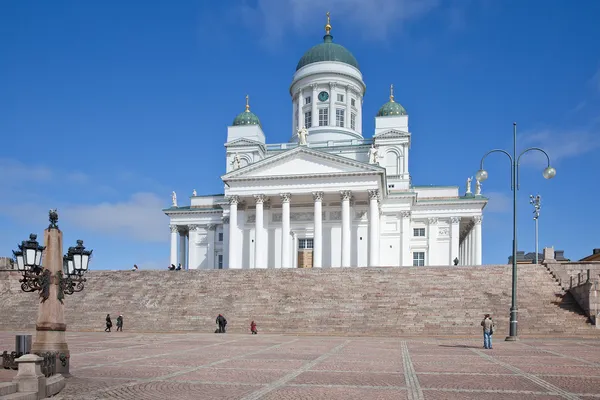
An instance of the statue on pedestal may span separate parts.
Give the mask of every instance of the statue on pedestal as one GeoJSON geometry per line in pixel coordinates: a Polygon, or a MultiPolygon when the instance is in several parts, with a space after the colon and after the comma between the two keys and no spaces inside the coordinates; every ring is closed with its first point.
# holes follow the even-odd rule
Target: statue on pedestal
{"type": "Polygon", "coordinates": [[[197,191],[194,189],[192,193],[192,196],[197,196],[197,191]]]}
{"type": "Polygon", "coordinates": [[[172,205],[173,207],[177,207],[177,196],[175,191],[173,191],[172,194],[172,205]]]}
{"type": "Polygon", "coordinates": [[[369,164],[378,164],[379,154],[379,150],[373,143],[371,147],[369,150],[368,156],[369,158],[369,164]]]}
{"type": "Polygon", "coordinates": [[[467,181],[466,190],[466,194],[472,194],[471,189],[471,187],[472,177],[468,177],[467,181]]]}
{"type": "Polygon", "coordinates": [[[481,187],[482,185],[480,181],[478,180],[476,180],[476,186],[475,195],[481,195],[481,187]]]}
{"type": "Polygon", "coordinates": [[[309,134],[308,129],[307,131],[306,127],[302,127],[301,129],[298,129],[298,144],[301,145],[307,145],[307,137],[309,134]]]}

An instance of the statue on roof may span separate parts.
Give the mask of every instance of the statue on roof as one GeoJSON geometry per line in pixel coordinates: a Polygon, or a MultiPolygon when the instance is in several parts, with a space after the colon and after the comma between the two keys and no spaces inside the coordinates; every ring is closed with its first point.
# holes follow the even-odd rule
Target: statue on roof
{"type": "Polygon", "coordinates": [[[177,196],[175,191],[173,191],[172,194],[172,205],[173,207],[177,207],[177,196]]]}
{"type": "Polygon", "coordinates": [[[379,156],[379,151],[378,147],[375,147],[374,142],[369,150],[368,156],[369,160],[369,164],[378,164],[378,159],[382,157],[379,156]]]}
{"type": "Polygon", "coordinates": [[[197,192],[196,189],[193,189],[192,196],[197,196],[197,192]]]}
{"type": "Polygon", "coordinates": [[[466,194],[472,194],[471,189],[471,187],[472,177],[468,177],[467,180],[466,190],[466,194]]]}
{"type": "Polygon", "coordinates": [[[308,129],[307,131],[306,127],[301,127],[303,128],[298,129],[298,144],[302,146],[303,145],[307,145],[307,137],[309,134],[308,129]]]}
{"type": "Polygon", "coordinates": [[[478,180],[476,180],[476,186],[475,195],[481,195],[481,187],[482,185],[480,181],[478,180]]]}

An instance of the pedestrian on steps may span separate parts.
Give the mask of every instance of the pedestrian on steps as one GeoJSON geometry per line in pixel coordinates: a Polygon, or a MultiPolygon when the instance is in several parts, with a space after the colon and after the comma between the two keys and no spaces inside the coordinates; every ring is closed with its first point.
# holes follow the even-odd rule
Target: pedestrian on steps
{"type": "Polygon", "coordinates": [[[122,314],[120,314],[117,319],[117,331],[123,331],[123,318],[122,314]]]}
{"type": "Polygon", "coordinates": [[[219,314],[216,320],[217,325],[218,323],[218,328],[217,332],[220,333],[225,333],[226,329],[227,320],[221,315],[223,314],[219,314]]]}
{"type": "Polygon", "coordinates": [[[256,323],[253,321],[252,320],[250,326],[251,330],[251,334],[255,334],[259,333],[257,331],[256,323]]]}
{"type": "Polygon", "coordinates": [[[495,327],[495,323],[494,323],[490,314],[485,314],[484,318],[481,323],[482,328],[483,326],[484,348],[487,349],[492,349],[492,337],[495,327]]]}
{"type": "Polygon", "coordinates": [[[112,322],[110,316],[110,314],[107,314],[106,319],[106,327],[105,332],[111,332],[112,322]]]}

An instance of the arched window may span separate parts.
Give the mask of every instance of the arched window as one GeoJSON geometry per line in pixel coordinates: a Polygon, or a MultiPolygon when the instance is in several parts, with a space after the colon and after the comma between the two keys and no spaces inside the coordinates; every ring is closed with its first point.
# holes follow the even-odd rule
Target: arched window
{"type": "Polygon", "coordinates": [[[388,176],[398,176],[400,172],[400,154],[395,149],[391,149],[386,152],[385,157],[385,164],[386,171],[388,176]]]}

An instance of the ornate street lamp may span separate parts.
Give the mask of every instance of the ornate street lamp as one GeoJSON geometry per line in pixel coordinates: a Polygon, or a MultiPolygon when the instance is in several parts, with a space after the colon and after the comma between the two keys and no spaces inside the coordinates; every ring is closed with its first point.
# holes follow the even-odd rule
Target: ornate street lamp
{"type": "MultiPolygon", "coordinates": [[[[61,275],[60,273],[60,288],[64,294],[71,295],[76,292],[81,292],[84,288],[84,284],[86,280],[84,276],[88,269],[89,261],[91,257],[93,250],[85,250],[82,240],[77,240],[77,245],[74,247],[69,247],[67,254],[63,256],[63,270],[61,275]]],[[[64,297],[59,291],[59,299],[61,302],[64,297]]]]}
{"type": "Polygon", "coordinates": [[[21,284],[21,289],[26,292],[31,292],[40,290],[45,280],[46,275],[40,274],[42,271],[42,258],[45,247],[40,245],[37,241],[37,235],[32,233],[29,237],[29,240],[22,241],[22,242],[18,247],[19,250],[13,252],[17,266],[17,268],[24,277],[19,281],[21,284]]]}
{"type": "Polygon", "coordinates": [[[529,148],[523,151],[517,156],[517,150],[516,145],[517,141],[516,130],[516,123],[513,123],[513,155],[502,149],[495,149],[490,151],[483,156],[480,163],[480,168],[476,175],[476,179],[480,182],[485,181],[488,177],[488,173],[484,168],[484,159],[490,154],[496,152],[503,153],[508,156],[511,162],[511,190],[513,193],[513,212],[512,271],[512,297],[510,313],[510,321],[509,336],[505,338],[508,341],[518,341],[517,330],[518,325],[517,320],[517,242],[517,193],[519,189],[519,174],[520,158],[526,153],[532,151],[538,151],[544,154],[547,159],[547,166],[543,172],[544,179],[551,179],[556,175],[556,171],[550,164],[550,160],[548,154],[542,149],[535,147],[529,148]]]}

